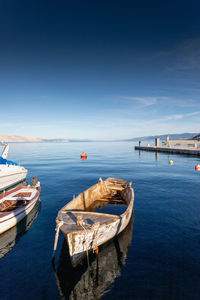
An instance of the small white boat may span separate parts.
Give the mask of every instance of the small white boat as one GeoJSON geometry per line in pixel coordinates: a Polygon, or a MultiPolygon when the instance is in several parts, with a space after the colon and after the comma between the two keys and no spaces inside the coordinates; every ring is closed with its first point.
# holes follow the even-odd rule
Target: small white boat
{"type": "Polygon", "coordinates": [[[104,181],[100,178],[98,183],[87,190],[80,194],[70,202],[67,204],[59,211],[56,219],[57,227],[55,238],[53,260],[57,244],[59,230],[60,228],[69,247],[69,252],[73,266],[76,266],[85,254],[90,250],[96,250],[100,246],[117,235],[125,229],[129,222],[132,214],[134,201],[134,192],[131,186],[131,182],[127,184],[125,180],[114,178],[108,178],[104,181]],[[125,211],[120,215],[116,215],[104,213],[94,212],[93,208],[98,207],[99,203],[105,204],[110,204],[121,203],[126,207],[125,211]]]}
{"type": "Polygon", "coordinates": [[[36,204],[39,198],[40,194],[40,190],[41,190],[39,181],[35,185],[29,186],[20,186],[12,189],[6,192],[3,192],[0,196],[0,234],[8,230],[14,226],[30,213],[36,204]]]}
{"type": "Polygon", "coordinates": [[[38,200],[36,204],[30,213],[22,220],[17,224],[18,225],[11,228],[11,229],[5,232],[0,235],[0,259],[4,257],[7,253],[13,249],[13,248],[24,234],[30,229],[38,215],[39,215],[41,204],[38,200]]]}
{"type": "Polygon", "coordinates": [[[9,145],[2,142],[1,145],[2,147],[3,145],[3,150],[0,159],[0,191],[1,191],[10,187],[16,184],[25,180],[28,170],[14,162],[9,160],[7,160],[8,151],[9,149],[9,145]]]}

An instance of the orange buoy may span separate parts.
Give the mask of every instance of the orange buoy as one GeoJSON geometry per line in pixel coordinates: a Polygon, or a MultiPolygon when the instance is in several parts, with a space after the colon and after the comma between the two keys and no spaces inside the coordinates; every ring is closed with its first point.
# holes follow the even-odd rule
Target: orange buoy
{"type": "Polygon", "coordinates": [[[195,165],[195,170],[200,170],[200,165],[195,165]]]}
{"type": "Polygon", "coordinates": [[[87,153],[83,152],[81,154],[81,159],[83,159],[83,160],[87,159],[87,153]]]}
{"type": "Polygon", "coordinates": [[[82,160],[87,160],[87,157],[81,157],[82,160]]]}

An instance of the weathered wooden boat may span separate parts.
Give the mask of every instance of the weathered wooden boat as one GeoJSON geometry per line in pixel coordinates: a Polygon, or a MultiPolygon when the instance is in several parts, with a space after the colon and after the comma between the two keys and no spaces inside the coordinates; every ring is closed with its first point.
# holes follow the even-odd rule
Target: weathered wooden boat
{"type": "Polygon", "coordinates": [[[109,178],[104,181],[100,178],[98,183],[82,193],[75,198],[61,209],[58,213],[56,221],[57,225],[54,247],[54,254],[56,249],[59,231],[60,228],[69,246],[69,252],[73,266],[76,266],[78,263],[89,250],[97,250],[99,246],[103,244],[117,235],[125,229],[129,222],[133,211],[134,196],[134,192],[131,186],[131,182],[127,184],[125,180],[114,178],[109,178]],[[98,202],[108,203],[112,204],[118,202],[126,205],[126,210],[121,215],[117,215],[105,213],[101,213],[93,211],[96,205],[98,207],[98,202]]]}
{"type": "Polygon", "coordinates": [[[28,185],[29,186],[19,186],[8,191],[4,192],[0,195],[0,234],[6,231],[14,226],[30,213],[30,212],[34,207],[40,195],[40,190],[41,190],[39,182],[36,182],[35,177],[32,181],[32,186],[28,185]]]}

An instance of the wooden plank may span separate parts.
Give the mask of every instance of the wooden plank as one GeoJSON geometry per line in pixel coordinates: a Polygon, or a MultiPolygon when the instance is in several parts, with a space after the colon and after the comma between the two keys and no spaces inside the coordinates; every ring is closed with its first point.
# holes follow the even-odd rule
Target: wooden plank
{"type": "Polygon", "coordinates": [[[112,190],[121,191],[125,190],[124,189],[124,187],[120,186],[107,185],[108,188],[112,190]]]}
{"type": "Polygon", "coordinates": [[[12,207],[15,208],[16,206],[16,204],[11,204],[1,209],[0,212],[3,212],[8,210],[12,207]]]}
{"type": "Polygon", "coordinates": [[[103,201],[108,202],[126,202],[122,199],[118,199],[112,198],[109,199],[105,198],[99,198],[94,201],[101,201],[105,202],[103,201]]]}

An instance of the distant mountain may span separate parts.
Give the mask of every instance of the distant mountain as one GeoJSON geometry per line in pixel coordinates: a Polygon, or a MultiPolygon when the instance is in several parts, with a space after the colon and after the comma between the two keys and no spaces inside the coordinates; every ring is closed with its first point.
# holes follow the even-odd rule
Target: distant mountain
{"type": "Polygon", "coordinates": [[[28,137],[24,136],[10,135],[0,134],[0,140],[6,142],[43,142],[43,139],[42,138],[28,137]]]}
{"type": "Polygon", "coordinates": [[[160,135],[148,136],[138,137],[130,139],[125,140],[128,141],[150,141],[155,139],[156,138],[160,138],[162,140],[166,140],[166,136],[169,135],[170,139],[176,140],[180,139],[178,140],[185,139],[191,139],[195,137],[195,136],[200,138],[200,134],[197,135],[197,133],[184,133],[180,134],[168,134],[160,135]]]}
{"type": "Polygon", "coordinates": [[[59,138],[61,139],[43,139],[43,142],[59,142],[57,143],[62,142],[70,142],[70,140],[68,139],[63,139],[59,138]]]}
{"type": "Polygon", "coordinates": [[[63,143],[70,142],[102,142],[102,141],[106,142],[125,141],[151,141],[158,137],[162,140],[166,140],[166,136],[169,135],[170,139],[178,140],[179,139],[196,139],[200,140],[200,134],[194,133],[184,133],[182,134],[168,134],[162,135],[146,136],[138,137],[130,139],[122,140],[92,140],[84,139],[80,140],[76,139],[61,139],[63,138],[48,139],[33,137],[20,136],[14,135],[10,135],[0,134],[0,141],[9,142],[55,142],[59,143],[59,142],[63,143]]]}
{"type": "Polygon", "coordinates": [[[199,134],[195,136],[194,135],[193,139],[198,140],[200,140],[200,134],[199,134]]]}
{"type": "Polygon", "coordinates": [[[15,135],[10,135],[0,134],[0,141],[9,142],[66,142],[70,141],[66,139],[46,139],[34,137],[19,136],[15,135]]]}
{"type": "Polygon", "coordinates": [[[73,139],[67,139],[59,138],[49,139],[34,137],[20,136],[14,135],[10,135],[0,134],[0,141],[7,142],[55,142],[59,143],[59,142],[63,143],[70,142],[96,142],[95,140],[81,139],[83,140],[73,139]]]}

